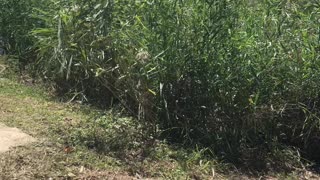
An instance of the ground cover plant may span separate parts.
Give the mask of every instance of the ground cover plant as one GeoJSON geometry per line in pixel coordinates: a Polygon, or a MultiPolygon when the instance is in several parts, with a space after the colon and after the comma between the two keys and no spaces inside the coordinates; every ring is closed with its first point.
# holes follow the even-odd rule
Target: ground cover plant
{"type": "MultiPolygon", "coordinates": [[[[1,24],[0,35],[7,39],[9,52],[16,56],[16,64],[44,82],[51,84],[58,94],[64,95],[73,101],[89,102],[111,107],[120,105],[125,108],[127,113],[133,116],[139,128],[152,140],[165,138],[168,142],[182,144],[182,146],[208,148],[207,156],[215,156],[240,166],[255,167],[259,170],[293,169],[305,159],[319,162],[319,156],[316,152],[320,149],[319,92],[320,76],[319,71],[320,63],[320,5],[318,1],[281,1],[277,0],[259,1],[243,0],[239,1],[225,0],[216,1],[194,0],[179,1],[175,0],[159,1],[99,0],[87,1],[75,0],[71,1],[57,0],[35,2],[31,0],[18,3],[2,0],[3,4],[0,19],[1,24]],[[25,12],[26,18],[20,18],[18,11],[25,12]]],[[[103,126],[108,129],[108,123],[103,126]]]]}

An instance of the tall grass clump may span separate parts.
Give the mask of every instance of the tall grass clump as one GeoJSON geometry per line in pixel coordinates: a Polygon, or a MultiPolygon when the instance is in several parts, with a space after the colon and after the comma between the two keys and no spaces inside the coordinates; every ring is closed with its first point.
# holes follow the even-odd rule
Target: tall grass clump
{"type": "MultiPolygon", "coordinates": [[[[109,106],[120,104],[141,123],[145,125],[145,132],[153,137],[166,138],[171,142],[208,147],[216,154],[234,161],[243,162],[255,158],[247,153],[251,152],[255,155],[260,154],[262,158],[272,155],[277,156],[284,155],[288,149],[297,149],[305,154],[313,155],[312,149],[320,148],[319,93],[320,73],[319,69],[320,51],[319,3],[315,1],[286,1],[274,0],[270,1],[232,0],[207,1],[203,0],[155,0],[151,1],[111,0],[94,0],[90,1],[76,0],[50,0],[41,5],[30,3],[25,5],[28,9],[27,29],[21,33],[13,32],[14,36],[10,36],[5,28],[0,28],[1,36],[12,37],[17,42],[33,49],[36,57],[30,64],[32,73],[55,85],[58,92],[69,95],[70,99],[92,102],[99,102],[109,106]],[[16,37],[21,34],[28,38],[28,44],[16,37]]],[[[7,23],[6,27],[11,27],[12,23],[7,23]]],[[[13,14],[15,18],[21,17],[13,14]]]]}
{"type": "Polygon", "coordinates": [[[111,50],[111,41],[109,34],[111,19],[111,1],[82,1],[52,1],[47,9],[34,9],[33,16],[38,18],[46,26],[34,28],[31,33],[36,39],[35,44],[39,57],[34,65],[36,74],[50,82],[55,82],[58,92],[72,94],[73,99],[77,98],[85,101],[89,99],[104,99],[109,98],[108,90],[100,83],[99,78],[106,71],[112,71],[112,63],[113,56],[111,50]]]}
{"type": "Polygon", "coordinates": [[[8,54],[14,55],[14,58],[10,59],[16,59],[21,66],[21,68],[26,66],[28,64],[34,59],[36,54],[34,52],[33,46],[33,42],[32,38],[29,33],[33,28],[40,25],[38,21],[30,16],[32,12],[33,6],[40,6],[44,5],[45,7],[46,2],[41,0],[44,3],[39,3],[40,1],[30,0],[20,1],[22,0],[14,0],[10,1],[6,0],[0,0],[1,7],[0,16],[0,38],[5,46],[5,50],[6,50],[8,54]]]}
{"type": "Polygon", "coordinates": [[[243,132],[247,131],[247,139],[255,144],[257,140],[261,142],[278,142],[301,148],[302,152],[308,151],[310,155],[311,143],[318,148],[320,144],[314,140],[319,138],[319,91],[317,87],[319,83],[319,42],[320,38],[319,25],[319,3],[312,1],[270,1],[265,3],[250,4],[250,10],[246,7],[242,7],[242,16],[239,21],[239,30],[235,34],[234,39],[241,53],[239,59],[244,59],[246,63],[248,76],[248,82],[250,86],[249,106],[251,110],[250,115],[246,117],[246,126],[243,127],[243,132]]]}

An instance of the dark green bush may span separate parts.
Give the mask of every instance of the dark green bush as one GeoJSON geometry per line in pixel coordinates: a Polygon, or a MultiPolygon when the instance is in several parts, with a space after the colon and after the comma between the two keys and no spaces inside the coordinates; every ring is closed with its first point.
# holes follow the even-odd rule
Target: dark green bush
{"type": "Polygon", "coordinates": [[[36,58],[36,54],[34,53],[32,37],[29,34],[31,30],[39,25],[38,21],[30,16],[32,12],[33,7],[37,4],[38,5],[44,5],[38,2],[40,1],[30,0],[24,0],[26,1],[18,0],[14,0],[10,1],[4,0],[0,1],[1,6],[0,17],[0,38],[4,38],[3,39],[5,43],[5,48],[8,53],[12,55],[15,55],[15,59],[19,60],[22,68],[36,58]]]}

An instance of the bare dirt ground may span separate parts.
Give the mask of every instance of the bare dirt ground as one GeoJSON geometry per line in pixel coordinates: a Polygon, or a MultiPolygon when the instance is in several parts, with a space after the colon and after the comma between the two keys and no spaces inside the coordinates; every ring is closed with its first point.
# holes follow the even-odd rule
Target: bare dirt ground
{"type": "Polygon", "coordinates": [[[0,124],[0,153],[5,152],[9,150],[13,147],[22,146],[30,143],[35,142],[35,138],[32,137],[24,133],[20,130],[16,128],[9,128],[2,124],[0,124]]]}

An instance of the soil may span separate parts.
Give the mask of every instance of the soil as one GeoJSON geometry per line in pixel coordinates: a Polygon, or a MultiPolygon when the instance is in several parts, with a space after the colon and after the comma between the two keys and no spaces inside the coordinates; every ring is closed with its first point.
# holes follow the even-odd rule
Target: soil
{"type": "Polygon", "coordinates": [[[0,153],[2,153],[11,150],[9,149],[14,147],[21,146],[37,141],[32,137],[24,133],[20,130],[16,128],[10,128],[1,124],[0,125],[0,153]]]}

